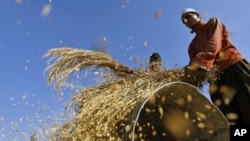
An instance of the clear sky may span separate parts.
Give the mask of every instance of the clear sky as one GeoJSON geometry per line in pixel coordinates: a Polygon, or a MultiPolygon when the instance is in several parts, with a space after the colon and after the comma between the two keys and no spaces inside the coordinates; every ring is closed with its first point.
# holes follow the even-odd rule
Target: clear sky
{"type": "MultiPolygon", "coordinates": [[[[66,93],[56,94],[52,86],[48,85],[46,81],[46,73],[44,74],[47,59],[42,57],[48,49],[67,46],[76,48],[87,49],[92,49],[93,45],[104,44],[109,55],[121,62],[133,68],[139,66],[133,61],[136,56],[147,61],[151,52],[159,52],[167,68],[172,68],[177,64],[184,67],[188,62],[187,48],[193,36],[180,20],[180,15],[182,10],[187,7],[194,8],[202,14],[202,19],[206,22],[209,18],[216,17],[220,18],[227,27],[231,34],[231,39],[234,44],[249,61],[250,59],[250,47],[249,43],[250,21],[250,0],[211,0],[207,1],[195,0],[0,0],[0,7],[0,105],[0,141],[26,141],[34,132],[38,132],[38,128],[42,132],[52,123],[59,120],[63,114],[63,107],[71,93],[66,93]]],[[[203,93],[208,96],[206,92],[203,93]]]]}

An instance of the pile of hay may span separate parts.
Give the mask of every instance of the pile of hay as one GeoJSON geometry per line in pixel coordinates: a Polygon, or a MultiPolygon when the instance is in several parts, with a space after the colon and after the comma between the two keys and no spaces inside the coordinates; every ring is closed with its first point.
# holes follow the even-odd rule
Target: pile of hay
{"type": "MultiPolygon", "coordinates": [[[[91,141],[96,141],[111,140],[118,141],[123,139],[123,133],[130,131],[130,125],[127,121],[133,109],[150,95],[153,94],[156,89],[167,83],[175,81],[187,81],[191,83],[196,81],[184,77],[184,71],[182,68],[169,70],[163,69],[158,72],[151,72],[146,68],[135,69],[133,74],[128,74],[118,71],[125,66],[112,58],[106,54],[99,52],[78,49],[70,48],[56,48],[48,51],[45,55],[45,57],[51,57],[50,61],[54,61],[47,67],[48,75],[48,82],[55,84],[58,91],[59,91],[71,73],[77,71],[90,68],[88,67],[106,68],[111,71],[107,71],[105,76],[99,78],[105,80],[104,84],[88,87],[80,90],[73,94],[67,105],[67,108],[74,108],[76,113],[76,117],[64,125],[53,130],[52,135],[49,137],[51,141],[57,140],[66,141],[80,140],[91,141]]],[[[195,83],[196,86],[199,83],[195,83]]]]}

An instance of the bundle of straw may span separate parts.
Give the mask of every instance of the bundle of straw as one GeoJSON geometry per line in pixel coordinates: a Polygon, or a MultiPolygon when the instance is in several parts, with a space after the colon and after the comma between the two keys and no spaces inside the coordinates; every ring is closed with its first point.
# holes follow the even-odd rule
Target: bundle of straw
{"type": "MultiPolygon", "coordinates": [[[[127,74],[124,76],[117,79],[109,79],[105,78],[106,82],[102,85],[89,87],[80,90],[71,96],[73,97],[68,101],[67,108],[76,108],[76,118],[72,120],[56,130],[53,130],[53,134],[50,138],[51,141],[58,140],[64,141],[73,140],[96,141],[100,140],[101,141],[105,140],[116,141],[122,140],[123,136],[123,132],[130,130],[129,128],[130,123],[127,123],[129,116],[135,107],[153,93],[158,88],[169,82],[185,80],[183,68],[170,70],[163,69],[157,72],[150,72],[146,69],[141,68],[141,69],[134,70],[134,74],[127,74]]],[[[59,90],[61,88],[62,84],[67,78],[70,73],[93,66],[110,68],[113,72],[106,76],[112,77],[118,73],[119,68],[125,66],[105,54],[98,52],[69,48],[58,48],[56,49],[52,49],[47,52],[45,56],[48,57],[57,57],[53,64],[50,64],[46,71],[49,71],[48,80],[51,84],[54,80],[59,90]]]]}
{"type": "Polygon", "coordinates": [[[57,87],[56,87],[58,91],[59,91],[65,82],[65,81],[71,73],[90,67],[104,68],[108,68],[115,72],[120,73],[125,70],[123,69],[127,67],[112,58],[108,55],[104,53],[95,51],[78,49],[72,48],[68,48],[64,47],[66,48],[57,48],[48,50],[44,57],[48,57],[50,58],[48,62],[49,65],[47,66],[46,71],[50,70],[49,71],[48,78],[48,82],[50,83],[55,82],[57,87]],[[51,64],[50,64],[53,60],[55,62],[51,64]]]}

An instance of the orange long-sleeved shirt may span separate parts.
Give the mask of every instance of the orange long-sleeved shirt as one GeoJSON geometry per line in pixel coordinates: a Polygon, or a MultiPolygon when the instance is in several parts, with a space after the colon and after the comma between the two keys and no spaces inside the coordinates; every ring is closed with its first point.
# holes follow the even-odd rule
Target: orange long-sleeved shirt
{"type": "Polygon", "coordinates": [[[198,24],[194,31],[196,35],[190,44],[188,51],[190,59],[190,63],[196,63],[201,67],[203,67],[207,69],[211,69],[215,64],[218,68],[218,72],[222,72],[224,71],[232,65],[239,61],[244,59],[244,58],[230,41],[229,36],[229,34],[226,28],[221,21],[217,18],[211,18],[205,25],[201,20],[198,24]]]}

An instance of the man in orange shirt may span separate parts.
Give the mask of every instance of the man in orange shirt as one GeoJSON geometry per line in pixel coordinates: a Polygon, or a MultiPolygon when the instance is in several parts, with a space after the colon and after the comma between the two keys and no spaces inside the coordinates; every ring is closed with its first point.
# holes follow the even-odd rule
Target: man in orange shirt
{"type": "Polygon", "coordinates": [[[218,78],[214,85],[210,84],[210,92],[211,100],[215,103],[225,116],[229,120],[230,124],[246,125],[250,125],[250,65],[244,57],[236,48],[231,42],[229,38],[229,34],[224,24],[217,18],[212,18],[206,24],[201,20],[200,15],[195,9],[188,8],[183,11],[181,17],[182,22],[190,29],[191,29],[191,33],[196,33],[196,35],[190,44],[188,50],[190,60],[189,64],[186,68],[186,75],[194,76],[200,72],[207,72],[212,68],[216,66],[218,70],[218,78]]]}

